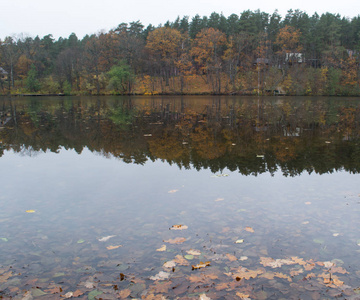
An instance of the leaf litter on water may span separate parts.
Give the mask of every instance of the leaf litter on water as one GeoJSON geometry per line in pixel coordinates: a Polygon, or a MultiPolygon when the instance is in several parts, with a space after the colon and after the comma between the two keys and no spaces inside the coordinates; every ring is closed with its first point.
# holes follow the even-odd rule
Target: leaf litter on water
{"type": "Polygon", "coordinates": [[[111,235],[103,237],[99,239],[98,240],[98,241],[103,242],[105,242],[112,238],[116,236],[117,235],[111,235]]]}
{"type": "Polygon", "coordinates": [[[173,230],[183,230],[188,229],[188,226],[180,224],[178,225],[171,225],[173,226],[170,228],[168,229],[173,230]]]}

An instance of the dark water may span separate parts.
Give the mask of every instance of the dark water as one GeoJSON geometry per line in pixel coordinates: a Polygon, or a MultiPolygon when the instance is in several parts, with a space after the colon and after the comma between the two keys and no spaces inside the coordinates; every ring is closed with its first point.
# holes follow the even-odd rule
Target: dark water
{"type": "Polygon", "coordinates": [[[175,97],[26,98],[0,98],[0,239],[0,297],[17,299],[77,297],[84,299],[116,299],[120,298],[161,299],[355,299],[360,291],[360,193],[359,177],[360,165],[360,101],[356,98],[300,98],[175,97]],[[174,225],[183,225],[182,230],[168,230],[174,225]]]}

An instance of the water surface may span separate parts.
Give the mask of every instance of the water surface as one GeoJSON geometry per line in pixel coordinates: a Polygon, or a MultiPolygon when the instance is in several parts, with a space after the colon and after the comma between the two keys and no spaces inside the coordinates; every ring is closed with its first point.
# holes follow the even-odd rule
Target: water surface
{"type": "Polygon", "coordinates": [[[355,98],[314,98],[180,97],[92,97],[1,98],[0,161],[1,174],[0,213],[1,236],[0,289],[2,297],[40,297],[59,300],[60,296],[110,299],[125,298],[160,299],[198,299],[206,296],[212,299],[287,299],[352,298],[359,292],[360,197],[359,182],[360,159],[359,140],[360,102],[355,98]],[[175,225],[182,225],[181,230],[169,230],[175,225]]]}

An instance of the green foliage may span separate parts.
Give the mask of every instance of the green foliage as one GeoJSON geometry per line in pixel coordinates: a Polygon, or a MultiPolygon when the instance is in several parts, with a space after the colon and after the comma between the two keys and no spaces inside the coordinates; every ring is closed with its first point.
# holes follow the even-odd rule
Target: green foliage
{"type": "Polygon", "coordinates": [[[129,66],[123,63],[120,64],[112,67],[110,71],[106,74],[110,77],[109,82],[107,89],[114,92],[115,93],[130,93],[131,91],[131,86],[134,80],[134,75],[132,71],[129,66]]]}
{"type": "Polygon", "coordinates": [[[26,85],[27,89],[31,92],[37,92],[40,90],[41,86],[39,81],[37,77],[37,73],[36,68],[34,64],[32,64],[28,73],[26,81],[26,85]]]}
{"type": "Polygon", "coordinates": [[[63,93],[66,95],[70,95],[71,93],[72,87],[71,89],[71,84],[67,81],[66,80],[63,84],[63,93]]]}

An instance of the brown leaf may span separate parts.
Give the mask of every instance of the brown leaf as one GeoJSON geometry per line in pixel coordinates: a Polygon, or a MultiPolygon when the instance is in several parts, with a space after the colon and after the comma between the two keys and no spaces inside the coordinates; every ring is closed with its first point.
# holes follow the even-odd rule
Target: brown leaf
{"type": "Polygon", "coordinates": [[[240,293],[242,292],[237,292],[236,295],[242,299],[249,299],[249,295],[248,294],[240,293]]]}
{"type": "Polygon", "coordinates": [[[62,292],[62,288],[58,286],[57,286],[50,288],[46,290],[45,291],[45,292],[53,294],[60,293],[62,292]]]}
{"type": "Polygon", "coordinates": [[[335,266],[331,268],[331,271],[332,273],[336,273],[345,274],[350,272],[347,272],[344,268],[335,266]]]}
{"type": "Polygon", "coordinates": [[[224,282],[221,283],[216,285],[215,288],[217,291],[223,290],[229,288],[229,287],[228,283],[224,282]]]}
{"type": "Polygon", "coordinates": [[[292,280],[289,276],[282,273],[275,272],[274,275],[276,277],[286,279],[290,282],[292,282],[292,280]]]}
{"type": "Polygon", "coordinates": [[[166,251],[166,245],[164,245],[160,248],[155,250],[157,251],[160,252],[166,251]]]}
{"type": "Polygon", "coordinates": [[[189,264],[189,263],[183,256],[179,255],[177,255],[174,260],[178,265],[188,266],[189,264]]]}
{"type": "Polygon", "coordinates": [[[168,293],[170,288],[171,288],[172,284],[172,282],[170,281],[165,282],[157,281],[155,284],[150,287],[151,292],[156,293],[168,293]]]}
{"type": "Polygon", "coordinates": [[[232,277],[237,280],[243,279],[243,278],[247,280],[251,278],[255,278],[259,275],[264,273],[264,271],[260,269],[256,270],[249,270],[245,268],[241,267],[240,266],[236,272],[237,273],[232,274],[232,277]]]}
{"type": "Polygon", "coordinates": [[[186,238],[182,237],[180,237],[173,239],[165,240],[163,241],[171,244],[180,244],[186,241],[186,238]]]}
{"type": "Polygon", "coordinates": [[[237,259],[234,255],[228,254],[226,254],[227,258],[231,261],[236,261],[237,259]]]}
{"type": "Polygon", "coordinates": [[[290,272],[290,276],[296,276],[304,272],[305,271],[301,268],[302,269],[292,269],[290,272]]]}
{"type": "Polygon", "coordinates": [[[84,292],[82,292],[82,291],[78,289],[79,290],[77,290],[73,293],[73,297],[78,297],[84,294],[84,292]]]}

